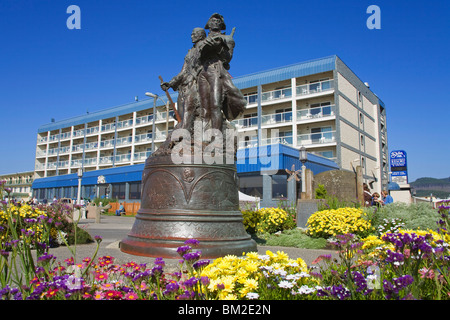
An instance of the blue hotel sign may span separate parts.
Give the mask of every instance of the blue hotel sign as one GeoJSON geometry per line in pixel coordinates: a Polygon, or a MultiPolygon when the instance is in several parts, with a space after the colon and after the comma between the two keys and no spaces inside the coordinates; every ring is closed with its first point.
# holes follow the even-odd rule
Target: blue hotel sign
{"type": "Polygon", "coordinates": [[[402,150],[395,150],[390,153],[390,161],[392,182],[394,182],[402,184],[406,184],[408,183],[407,172],[407,159],[406,152],[402,150]]]}

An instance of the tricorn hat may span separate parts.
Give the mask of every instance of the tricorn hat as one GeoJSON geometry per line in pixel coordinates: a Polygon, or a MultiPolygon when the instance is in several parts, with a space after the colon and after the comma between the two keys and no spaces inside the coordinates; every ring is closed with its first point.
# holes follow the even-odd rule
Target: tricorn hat
{"type": "Polygon", "coordinates": [[[221,20],[222,24],[222,26],[221,30],[225,30],[226,28],[226,27],[223,16],[218,13],[213,13],[215,14],[212,14],[210,18],[209,18],[207,23],[205,27],[205,29],[210,29],[209,26],[209,22],[212,18],[216,18],[221,20]]]}

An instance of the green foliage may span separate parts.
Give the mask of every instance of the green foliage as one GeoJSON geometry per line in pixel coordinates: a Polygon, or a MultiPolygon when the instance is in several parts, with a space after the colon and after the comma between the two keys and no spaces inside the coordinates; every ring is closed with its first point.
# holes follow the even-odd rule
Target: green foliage
{"type": "MultiPolygon", "coordinates": [[[[378,229],[382,225],[386,223],[386,221],[393,221],[393,219],[397,219],[403,223],[403,228],[415,230],[420,229],[425,230],[429,229],[433,230],[437,230],[437,225],[436,223],[440,218],[438,211],[426,203],[409,204],[401,203],[393,203],[377,209],[373,212],[372,222],[373,226],[378,229]]],[[[370,211],[375,210],[375,208],[367,208],[366,211],[370,211]]]]}
{"type": "Polygon", "coordinates": [[[319,187],[315,189],[315,198],[318,199],[325,199],[327,195],[327,191],[322,183],[317,186],[319,187]]]}
{"type": "Polygon", "coordinates": [[[357,201],[351,201],[341,200],[337,198],[339,197],[326,195],[325,197],[318,202],[318,210],[320,211],[324,210],[337,209],[346,207],[355,208],[360,208],[360,203],[357,201]]]}
{"type": "Polygon", "coordinates": [[[101,198],[97,197],[91,202],[95,203],[96,206],[98,206],[101,201],[103,207],[109,204],[110,203],[114,203],[118,202],[118,199],[114,198],[114,199],[105,198],[101,198]]]}
{"type": "Polygon", "coordinates": [[[269,235],[265,236],[265,245],[272,246],[292,247],[310,249],[324,249],[327,245],[327,240],[323,238],[312,238],[303,231],[299,229],[293,229],[289,230],[286,230],[278,234],[269,235]]]}

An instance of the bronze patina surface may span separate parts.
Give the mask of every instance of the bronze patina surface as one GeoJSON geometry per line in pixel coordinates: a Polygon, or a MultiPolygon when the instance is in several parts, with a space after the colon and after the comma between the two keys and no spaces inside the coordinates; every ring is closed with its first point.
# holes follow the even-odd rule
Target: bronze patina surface
{"type": "Polygon", "coordinates": [[[179,92],[177,104],[177,113],[181,119],[163,144],[146,161],[142,178],[142,202],[129,235],[121,242],[120,249],[129,254],[155,257],[178,258],[177,248],[190,238],[200,240],[199,248],[204,258],[214,258],[229,254],[240,255],[245,252],[256,251],[256,244],[245,231],[242,215],[239,209],[238,180],[234,159],[236,148],[235,128],[228,122],[239,116],[245,108],[246,102],[240,90],[235,87],[228,72],[235,44],[232,36],[221,32],[226,29],[222,15],[212,14],[204,28],[195,28],[192,32],[193,47],[187,52],[181,72],[171,80],[160,85],[165,92],[170,88],[179,92]],[[208,37],[205,30],[209,30],[208,37]]]}

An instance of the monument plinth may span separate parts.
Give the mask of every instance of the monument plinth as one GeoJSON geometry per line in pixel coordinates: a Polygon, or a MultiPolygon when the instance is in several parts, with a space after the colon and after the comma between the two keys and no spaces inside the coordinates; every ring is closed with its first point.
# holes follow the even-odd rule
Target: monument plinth
{"type": "Polygon", "coordinates": [[[229,133],[236,129],[227,121],[234,119],[242,113],[246,105],[246,101],[241,92],[233,84],[228,71],[234,47],[233,35],[225,35],[219,31],[226,29],[222,15],[213,14],[204,28],[210,30],[208,37],[203,28],[195,28],[192,33],[193,46],[186,56],[182,71],[169,82],[162,82],[161,87],[165,92],[170,88],[179,91],[177,116],[180,121],[162,145],[146,161],[142,177],[142,201],[133,226],[127,237],[121,242],[120,249],[124,252],[136,255],[171,258],[178,258],[177,248],[183,245],[186,240],[195,239],[200,241],[199,248],[204,258],[214,258],[230,254],[241,255],[245,252],[257,251],[256,244],[245,231],[242,215],[239,209],[238,180],[234,159],[236,148],[235,135],[229,133]]]}

